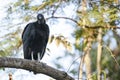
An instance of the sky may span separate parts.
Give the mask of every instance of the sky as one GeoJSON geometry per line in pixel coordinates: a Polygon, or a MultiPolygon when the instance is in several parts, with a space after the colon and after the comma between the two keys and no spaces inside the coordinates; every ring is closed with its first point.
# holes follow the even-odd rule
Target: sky
{"type": "MultiPolygon", "coordinates": [[[[51,79],[49,77],[42,74],[39,74],[35,75],[31,72],[25,70],[17,69],[6,68],[4,72],[4,70],[0,70],[0,80],[8,80],[9,77],[8,76],[9,73],[12,73],[13,76],[13,80],[47,80],[51,79]]],[[[68,39],[71,43],[75,41],[74,40],[71,35],[71,34],[74,30],[73,26],[70,24],[65,22],[67,21],[63,19],[59,19],[57,23],[53,25],[52,26],[50,21],[47,21],[48,26],[49,24],[50,30],[50,35],[56,35],[61,34],[68,38],[68,39]]],[[[58,48],[54,42],[50,44],[49,43],[47,47],[50,49],[50,52],[46,52],[49,54],[45,54],[45,55],[42,60],[42,62],[44,62],[48,65],[53,66],[51,67],[56,67],[52,61],[57,57],[59,56],[63,56],[64,55],[65,47],[64,49],[63,45],[60,45],[58,48]]],[[[2,19],[6,16],[6,12],[5,12],[7,5],[8,4],[10,4],[8,3],[14,0],[4,0],[4,3],[3,0],[0,0],[0,21],[2,21],[2,19]]],[[[65,7],[63,10],[65,11],[65,15],[57,14],[55,15],[58,16],[64,16],[71,17],[74,13],[73,8],[74,10],[74,5],[70,5],[72,6],[65,7]]],[[[0,37],[9,32],[4,28],[6,27],[3,27],[3,25],[4,24],[0,25],[1,28],[0,33],[3,33],[1,34],[0,35],[0,37]]],[[[64,63],[61,64],[66,65],[65,67],[66,71],[69,67],[71,63],[70,61],[70,63],[67,61],[65,61],[63,60],[64,63]]],[[[23,54],[22,54],[23,52],[21,51],[18,55],[17,57],[22,58],[23,58],[23,54]]],[[[25,27],[26,24],[20,26],[25,27]]],[[[19,22],[19,20],[17,21],[13,21],[15,22],[19,22]]],[[[47,17],[47,15],[44,16],[47,17]]],[[[58,62],[60,62],[59,60],[58,62]]],[[[11,30],[12,32],[12,29],[11,30]]]]}

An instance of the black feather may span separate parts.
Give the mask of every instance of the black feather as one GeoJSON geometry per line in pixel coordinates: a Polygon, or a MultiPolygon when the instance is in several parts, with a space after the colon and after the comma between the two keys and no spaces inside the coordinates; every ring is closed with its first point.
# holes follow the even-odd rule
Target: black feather
{"type": "Polygon", "coordinates": [[[46,49],[47,41],[48,43],[49,33],[49,28],[45,21],[44,16],[42,14],[38,14],[37,16],[37,20],[38,21],[34,22],[27,24],[27,25],[24,30],[22,34],[23,49],[24,53],[24,59],[28,59],[32,60],[32,54],[33,52],[33,56],[34,60],[38,60],[38,54],[40,54],[40,61],[43,57],[46,49]]]}

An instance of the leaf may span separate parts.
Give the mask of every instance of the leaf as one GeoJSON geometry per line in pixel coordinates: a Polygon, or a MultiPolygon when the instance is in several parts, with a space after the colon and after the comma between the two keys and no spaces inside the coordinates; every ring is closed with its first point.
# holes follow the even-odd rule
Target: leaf
{"type": "Polygon", "coordinates": [[[24,19],[27,23],[31,18],[31,16],[27,15],[24,17],[24,19]]]}
{"type": "Polygon", "coordinates": [[[14,2],[14,7],[20,6],[22,4],[22,0],[18,0],[15,4],[14,2]]]}
{"type": "Polygon", "coordinates": [[[53,63],[55,64],[57,68],[62,68],[64,67],[60,64],[56,62],[53,63]]]}
{"type": "Polygon", "coordinates": [[[34,11],[37,11],[39,6],[32,6],[30,9],[34,11]]]}
{"type": "Polygon", "coordinates": [[[54,35],[52,35],[49,40],[49,43],[52,43],[55,38],[54,35]]]}
{"type": "Polygon", "coordinates": [[[61,39],[58,35],[58,37],[56,37],[55,42],[56,40],[56,45],[59,46],[61,41],[61,39]]]}
{"type": "Polygon", "coordinates": [[[67,45],[67,49],[70,53],[72,51],[72,47],[70,42],[69,41],[67,45]]]}
{"type": "Polygon", "coordinates": [[[59,57],[55,58],[58,60],[62,58],[60,55],[59,57]]]}
{"type": "Polygon", "coordinates": [[[49,0],[48,2],[44,2],[36,9],[39,10],[40,10],[44,8],[50,4],[49,0]]]}
{"type": "Polygon", "coordinates": [[[29,4],[29,0],[24,0],[25,5],[26,4],[29,4]]]}

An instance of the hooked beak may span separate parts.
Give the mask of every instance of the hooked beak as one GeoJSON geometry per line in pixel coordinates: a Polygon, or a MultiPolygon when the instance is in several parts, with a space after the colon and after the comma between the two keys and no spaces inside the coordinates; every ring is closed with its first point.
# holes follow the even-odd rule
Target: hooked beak
{"type": "Polygon", "coordinates": [[[39,16],[38,19],[41,20],[42,18],[43,17],[39,16]]]}

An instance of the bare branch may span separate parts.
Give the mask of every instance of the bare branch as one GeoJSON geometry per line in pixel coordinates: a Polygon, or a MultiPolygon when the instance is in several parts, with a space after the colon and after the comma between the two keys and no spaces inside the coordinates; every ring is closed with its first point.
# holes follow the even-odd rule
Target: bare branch
{"type": "Polygon", "coordinates": [[[70,76],[66,73],[66,72],[58,70],[47,65],[47,64],[40,62],[41,63],[38,62],[29,60],[17,58],[12,58],[4,57],[0,57],[0,67],[16,68],[23,69],[31,71],[33,71],[35,74],[40,73],[44,74],[56,79],[57,80],[75,80],[70,76]]]}
{"type": "MultiPolygon", "coordinates": [[[[119,27],[115,26],[108,27],[106,26],[92,26],[84,25],[84,29],[85,28],[94,29],[102,28],[107,29],[120,29],[120,25],[119,27]]],[[[52,16],[47,18],[46,19],[46,20],[53,19],[51,18],[61,19],[65,19],[70,20],[77,24],[79,26],[83,26],[83,25],[82,25],[77,21],[71,18],[67,17],[62,17],[52,16]]],[[[81,27],[81,28],[82,28],[83,27],[81,27]]]]}
{"type": "Polygon", "coordinates": [[[67,17],[59,17],[54,16],[46,18],[46,20],[53,19],[51,18],[56,18],[57,20],[57,18],[70,20],[76,23],[77,24],[79,24],[77,21],[71,18],[67,17]]]}

